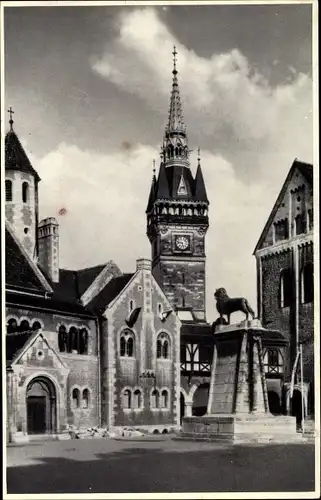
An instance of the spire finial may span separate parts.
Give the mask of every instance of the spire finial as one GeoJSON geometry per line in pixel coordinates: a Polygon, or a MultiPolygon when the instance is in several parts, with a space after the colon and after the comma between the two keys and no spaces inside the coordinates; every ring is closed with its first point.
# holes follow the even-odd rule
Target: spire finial
{"type": "Polygon", "coordinates": [[[200,147],[198,147],[198,159],[197,157],[198,162],[198,166],[200,166],[201,157],[200,154],[200,147]]]}
{"type": "Polygon", "coordinates": [[[153,176],[155,177],[156,172],[155,163],[155,159],[153,159],[153,176]]]}
{"type": "Polygon", "coordinates": [[[10,127],[10,131],[14,130],[13,129],[13,124],[14,122],[12,116],[14,114],[14,110],[13,112],[11,105],[10,108],[6,111],[8,111],[10,117],[9,121],[10,127]]]}
{"type": "Polygon", "coordinates": [[[172,51],[173,57],[173,74],[176,74],[177,73],[176,66],[177,59],[176,58],[177,54],[176,47],[174,44],[173,49],[173,53],[172,51]]]}

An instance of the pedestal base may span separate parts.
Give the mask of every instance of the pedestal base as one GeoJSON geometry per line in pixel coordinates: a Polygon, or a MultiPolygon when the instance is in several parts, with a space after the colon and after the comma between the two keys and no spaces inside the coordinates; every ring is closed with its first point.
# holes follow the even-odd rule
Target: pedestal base
{"type": "Polygon", "coordinates": [[[296,432],[296,421],[295,417],[283,416],[274,416],[270,414],[212,414],[202,416],[184,417],[183,422],[182,431],[179,436],[179,439],[198,441],[214,441],[232,443],[258,443],[275,442],[279,443],[290,442],[302,442],[302,435],[296,432]]]}

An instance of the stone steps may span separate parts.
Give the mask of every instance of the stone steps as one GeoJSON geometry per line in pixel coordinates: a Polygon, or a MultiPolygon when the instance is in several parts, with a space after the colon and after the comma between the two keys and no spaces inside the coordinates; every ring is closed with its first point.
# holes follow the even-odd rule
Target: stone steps
{"type": "Polygon", "coordinates": [[[304,438],[301,433],[280,435],[270,434],[255,434],[257,433],[249,434],[239,434],[235,436],[218,434],[206,434],[202,433],[198,434],[194,433],[182,433],[172,438],[174,440],[181,441],[204,442],[210,442],[224,444],[248,444],[252,445],[259,444],[292,444],[294,443],[301,444],[311,441],[307,438],[304,438]]]}

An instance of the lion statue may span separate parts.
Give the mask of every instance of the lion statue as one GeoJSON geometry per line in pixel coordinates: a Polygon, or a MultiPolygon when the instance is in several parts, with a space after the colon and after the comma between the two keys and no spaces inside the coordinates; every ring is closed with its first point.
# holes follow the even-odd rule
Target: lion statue
{"type": "Polygon", "coordinates": [[[227,316],[227,323],[230,324],[230,316],[233,312],[242,311],[246,316],[247,321],[250,314],[254,320],[255,314],[248,301],[246,298],[229,298],[225,288],[219,288],[215,290],[214,296],[216,300],[216,306],[217,310],[220,315],[222,319],[224,315],[227,316]]]}

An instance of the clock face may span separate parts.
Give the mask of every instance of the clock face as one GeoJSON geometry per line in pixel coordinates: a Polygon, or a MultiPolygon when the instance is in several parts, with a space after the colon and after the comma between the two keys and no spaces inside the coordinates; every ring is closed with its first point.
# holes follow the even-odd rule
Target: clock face
{"type": "Polygon", "coordinates": [[[181,250],[185,250],[189,248],[189,243],[190,245],[189,238],[185,236],[177,236],[175,240],[175,244],[178,249],[181,250]]]}

